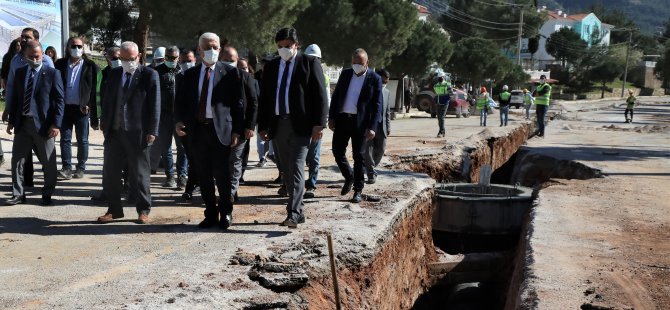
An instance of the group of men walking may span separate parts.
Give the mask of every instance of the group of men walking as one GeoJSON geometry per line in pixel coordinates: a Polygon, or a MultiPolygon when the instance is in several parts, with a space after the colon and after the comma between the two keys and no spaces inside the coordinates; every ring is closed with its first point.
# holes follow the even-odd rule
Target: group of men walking
{"type": "MultiPolygon", "coordinates": [[[[23,179],[25,162],[34,150],[43,167],[45,176],[42,204],[51,205],[57,179],[83,178],[86,170],[89,127],[102,130],[104,137],[103,192],[96,198],[107,202],[107,211],[96,220],[104,224],[124,217],[122,200],[123,186],[129,191],[125,201],[135,203],[139,223],[148,223],[151,207],[150,176],[161,160],[166,171],[165,186],[185,187],[184,198],[190,199],[197,184],[205,206],[204,219],[198,226],[202,228],[217,227],[228,229],[233,221],[233,207],[243,168],[242,161],[249,142],[257,133],[262,140],[272,142],[287,192],[286,217],[280,225],[295,228],[305,221],[303,200],[306,184],[303,173],[308,153],[318,159],[323,130],[327,127],[333,130],[333,154],[345,180],[341,192],[343,196],[353,190],[352,202],[362,202],[366,172],[370,183],[374,183],[377,176],[375,168],[383,155],[386,137],[390,134],[388,91],[382,86],[388,82],[389,74],[382,70],[376,73],[368,67],[368,55],[362,48],[352,54],[352,68],[343,70],[331,99],[319,57],[301,53],[296,29],[282,28],[274,36],[279,56],[266,63],[257,79],[251,73],[245,60],[240,59],[233,47],[222,47],[218,35],[208,32],[199,36],[197,52],[202,60],[196,65],[193,51],[181,56],[178,47],[169,47],[155,55],[156,61],[150,67],[140,64],[139,48],[134,42],[123,42],[119,48],[112,48],[107,51],[108,66],[98,75],[98,67],[84,56],[82,38],[70,38],[66,46],[69,55],[56,61],[55,65],[43,54],[36,30],[27,27],[25,42],[8,79],[7,105],[8,133],[15,132],[12,161],[13,196],[6,203],[13,204],[26,202],[23,179]],[[77,137],[77,163],[74,169],[71,161],[72,127],[77,137]],[[62,169],[58,172],[56,164],[55,137],[60,134],[62,169]],[[177,176],[173,173],[172,146],[173,135],[177,144],[177,176]],[[354,160],[353,170],[345,155],[350,139],[354,160]],[[100,120],[97,113],[98,101],[101,107],[100,120]],[[100,87],[99,99],[96,93],[98,83],[100,87]]],[[[316,182],[315,177],[307,183],[313,195],[316,182]]]]}

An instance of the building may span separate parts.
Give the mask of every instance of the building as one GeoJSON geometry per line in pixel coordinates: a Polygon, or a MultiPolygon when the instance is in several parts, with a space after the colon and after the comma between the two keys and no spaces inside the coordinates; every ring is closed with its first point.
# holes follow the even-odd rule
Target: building
{"type": "Polygon", "coordinates": [[[555,59],[547,52],[546,47],[547,39],[554,33],[565,27],[573,30],[579,34],[584,41],[590,42],[593,35],[598,33],[601,38],[599,45],[609,46],[610,42],[610,34],[614,26],[601,22],[596,15],[592,13],[569,15],[559,10],[555,11],[548,11],[543,9],[547,14],[547,20],[540,29],[538,50],[532,56],[528,51],[528,44],[526,38],[522,44],[522,57],[525,67],[533,69],[545,69],[547,65],[555,64],[555,59]]]}

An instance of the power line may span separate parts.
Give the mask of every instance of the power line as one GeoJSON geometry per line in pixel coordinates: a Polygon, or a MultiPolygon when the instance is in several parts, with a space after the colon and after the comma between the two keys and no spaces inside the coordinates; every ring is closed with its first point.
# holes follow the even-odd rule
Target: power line
{"type": "Polygon", "coordinates": [[[494,27],[477,24],[469,21],[460,17],[447,12],[445,15],[454,19],[461,22],[474,26],[487,29],[505,31],[518,31],[518,29],[502,28],[498,27],[494,27]]]}
{"type": "Polygon", "coordinates": [[[478,0],[474,0],[474,1],[479,3],[493,6],[510,7],[518,7],[531,6],[531,4],[522,4],[506,3],[496,2],[492,3],[478,0]]]}
{"type": "MultiPolygon", "coordinates": [[[[444,29],[450,32],[452,32],[460,35],[465,37],[472,38],[482,38],[479,36],[471,35],[460,32],[443,26],[444,29]]],[[[485,40],[496,41],[503,41],[510,40],[516,38],[516,36],[512,36],[514,37],[501,38],[491,39],[485,38],[485,40]]]]}
{"type": "Polygon", "coordinates": [[[489,21],[481,18],[479,18],[468,13],[452,8],[450,8],[449,11],[453,11],[453,12],[464,16],[468,18],[471,18],[482,22],[487,23],[498,25],[511,25],[516,26],[520,24],[518,23],[505,23],[489,21]]]}

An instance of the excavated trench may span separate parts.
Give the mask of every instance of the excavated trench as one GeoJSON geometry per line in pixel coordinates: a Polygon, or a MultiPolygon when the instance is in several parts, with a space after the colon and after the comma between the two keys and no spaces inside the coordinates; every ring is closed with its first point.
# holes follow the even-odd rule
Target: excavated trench
{"type": "MultiPolygon", "coordinates": [[[[475,250],[463,251],[457,255],[448,255],[453,249],[440,249],[435,246],[432,230],[432,219],[438,198],[433,189],[418,194],[391,226],[386,239],[378,241],[379,247],[367,262],[346,262],[346,257],[338,256],[339,266],[338,274],[342,307],[347,309],[515,309],[519,304],[519,286],[522,281],[527,237],[531,233],[526,230],[530,212],[527,212],[521,230],[505,236],[507,243],[501,249],[499,239],[467,240],[475,250]]],[[[437,152],[426,155],[414,155],[396,158],[395,168],[427,173],[438,182],[455,182],[478,183],[480,172],[486,164],[492,167],[491,183],[504,184],[515,184],[532,187],[535,194],[555,178],[572,179],[585,179],[601,176],[599,171],[575,162],[559,160],[536,153],[530,148],[523,147],[526,141],[533,136],[534,129],[532,124],[524,124],[505,134],[496,135],[486,130],[454,145],[450,145],[437,152]]],[[[335,309],[335,301],[332,280],[329,275],[312,276],[308,284],[297,292],[309,309],[335,309]]]]}

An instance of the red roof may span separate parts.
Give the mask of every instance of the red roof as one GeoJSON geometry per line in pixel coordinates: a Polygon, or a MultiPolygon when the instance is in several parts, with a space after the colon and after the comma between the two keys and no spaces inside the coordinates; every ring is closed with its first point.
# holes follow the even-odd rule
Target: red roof
{"type": "Polygon", "coordinates": [[[578,21],[579,21],[587,17],[591,13],[586,13],[584,14],[579,14],[569,15],[568,18],[571,19],[578,21]]]}
{"type": "Polygon", "coordinates": [[[430,13],[427,8],[427,7],[417,4],[416,5],[417,9],[419,13],[426,14],[430,14],[430,13]]]}

